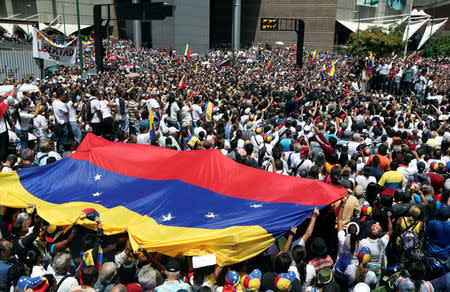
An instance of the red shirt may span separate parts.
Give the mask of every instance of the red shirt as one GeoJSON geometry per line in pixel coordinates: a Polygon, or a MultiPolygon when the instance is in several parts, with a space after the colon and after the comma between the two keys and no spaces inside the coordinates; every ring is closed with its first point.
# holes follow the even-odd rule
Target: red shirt
{"type": "Polygon", "coordinates": [[[439,190],[443,188],[444,186],[445,181],[443,177],[435,173],[428,173],[426,174],[430,179],[432,187],[433,186],[435,195],[436,194],[438,194],[441,192],[439,190]]]}

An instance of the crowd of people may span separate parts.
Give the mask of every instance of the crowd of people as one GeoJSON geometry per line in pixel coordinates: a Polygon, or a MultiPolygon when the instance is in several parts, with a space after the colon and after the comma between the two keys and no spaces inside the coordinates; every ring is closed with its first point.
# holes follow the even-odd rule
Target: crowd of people
{"type": "MultiPolygon", "coordinates": [[[[347,197],[312,214],[301,226],[294,227],[271,247],[253,259],[229,267],[209,266],[193,269],[191,257],[169,258],[161,254],[132,249],[126,235],[120,238],[103,236],[99,213],[90,216],[99,225],[95,234],[75,224],[68,226],[53,226],[40,219],[34,210],[3,209],[0,249],[0,291],[147,291],[167,292],[250,291],[450,291],[450,216],[449,197],[450,193],[449,58],[393,57],[346,56],[326,53],[306,54],[302,68],[296,66],[294,48],[272,47],[253,47],[236,52],[233,65],[231,52],[223,50],[210,51],[203,57],[183,57],[170,50],[137,49],[128,43],[108,40],[104,72],[81,77],[76,68],[62,67],[51,77],[23,81],[37,85],[40,91],[19,93],[21,84],[16,82],[12,91],[0,98],[5,112],[0,118],[0,158],[3,172],[49,164],[71,155],[89,132],[119,143],[137,143],[169,148],[178,151],[214,149],[241,164],[275,173],[320,181],[348,189],[347,197]]],[[[94,67],[91,56],[89,51],[85,55],[85,67],[94,67]]],[[[298,190],[302,196],[314,196],[314,190],[298,190]]]]}

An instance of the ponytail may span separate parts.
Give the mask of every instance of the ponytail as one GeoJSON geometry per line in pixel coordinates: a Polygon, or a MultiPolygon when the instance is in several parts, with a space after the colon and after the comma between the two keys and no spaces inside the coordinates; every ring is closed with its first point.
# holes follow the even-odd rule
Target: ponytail
{"type": "Polygon", "coordinates": [[[350,241],[351,253],[353,254],[355,251],[358,244],[359,246],[359,240],[356,234],[357,233],[350,233],[350,241]]]}
{"type": "MultiPolygon", "coordinates": [[[[367,275],[368,270],[365,266],[364,264],[359,264],[355,272],[355,283],[353,284],[361,283],[359,282],[364,282],[366,278],[366,273],[367,275]]],[[[416,291],[418,291],[417,289],[416,291]]]]}
{"type": "Polygon", "coordinates": [[[301,284],[305,283],[306,275],[306,265],[307,267],[306,258],[306,251],[305,247],[298,245],[292,249],[292,256],[295,262],[297,270],[298,271],[301,284]]]}

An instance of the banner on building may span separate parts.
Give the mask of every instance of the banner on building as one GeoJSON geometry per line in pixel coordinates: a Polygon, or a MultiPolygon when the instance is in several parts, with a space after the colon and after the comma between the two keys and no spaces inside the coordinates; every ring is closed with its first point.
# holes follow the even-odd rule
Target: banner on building
{"type": "Polygon", "coordinates": [[[405,10],[406,4],[407,4],[407,0],[387,0],[388,7],[394,10],[401,10],[399,11],[405,10]]]}
{"type": "Polygon", "coordinates": [[[52,38],[44,33],[34,28],[33,33],[33,57],[42,59],[47,60],[59,61],[59,62],[75,64],[78,62],[78,45],[77,38],[69,40],[63,40],[52,38]]]}
{"type": "Polygon", "coordinates": [[[380,0],[357,0],[356,3],[356,5],[365,6],[374,7],[378,7],[379,1],[380,0]]]}

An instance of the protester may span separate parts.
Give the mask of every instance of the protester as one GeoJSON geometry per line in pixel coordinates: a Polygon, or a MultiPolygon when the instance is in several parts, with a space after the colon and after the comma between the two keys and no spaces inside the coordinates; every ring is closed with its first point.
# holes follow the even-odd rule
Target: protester
{"type": "MultiPolygon", "coordinates": [[[[172,291],[229,292],[240,291],[369,291],[376,288],[403,291],[447,291],[449,286],[449,238],[450,150],[448,58],[399,58],[378,56],[374,62],[364,55],[356,57],[318,52],[314,60],[306,59],[301,69],[295,65],[293,49],[253,46],[236,52],[235,65],[229,67],[218,64],[233,56],[230,50],[211,50],[204,57],[178,58],[174,51],[138,49],[128,42],[105,40],[108,55],[118,57],[106,58],[106,71],[81,78],[76,68],[59,67],[54,76],[11,83],[15,89],[25,83],[36,84],[40,92],[18,95],[15,90],[0,98],[0,156],[3,175],[11,176],[16,168],[25,175],[25,168],[48,165],[75,152],[88,132],[118,143],[135,143],[169,148],[175,151],[217,151],[238,163],[274,173],[321,181],[346,189],[349,195],[341,201],[311,212],[312,217],[300,226],[294,226],[263,253],[242,263],[226,267],[211,266],[192,268],[192,257],[170,258],[156,250],[147,251],[132,245],[126,234],[112,236],[104,234],[98,212],[93,214],[90,230],[75,224],[61,226],[51,225],[33,212],[5,207],[0,224],[3,239],[0,240],[0,291],[28,288],[43,291],[53,285],[56,291],[172,291]],[[330,76],[328,70],[335,61],[335,76],[330,76]],[[179,82],[186,75],[186,85],[179,82]]],[[[314,190],[299,190],[299,196],[313,195],[314,190]]],[[[276,192],[276,186],[267,185],[267,190],[276,192]]],[[[83,52],[87,58],[92,56],[92,50],[83,52]]],[[[85,61],[85,68],[93,67],[85,61]]]]}

